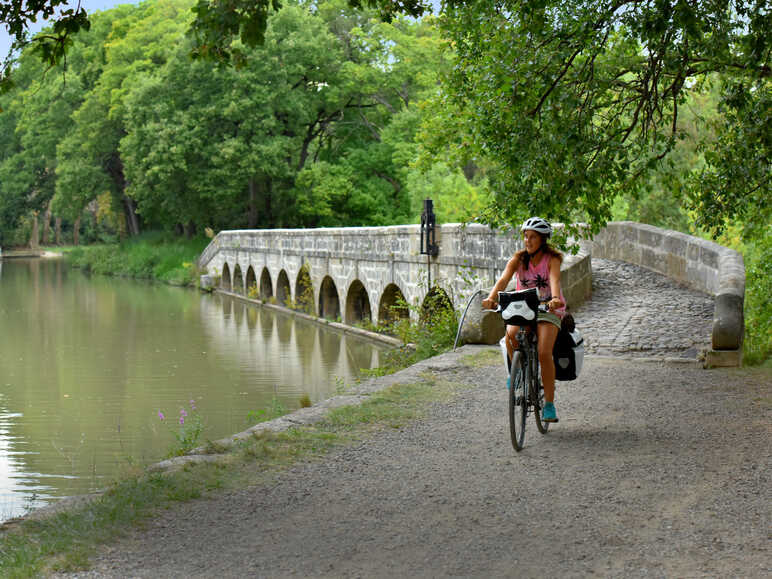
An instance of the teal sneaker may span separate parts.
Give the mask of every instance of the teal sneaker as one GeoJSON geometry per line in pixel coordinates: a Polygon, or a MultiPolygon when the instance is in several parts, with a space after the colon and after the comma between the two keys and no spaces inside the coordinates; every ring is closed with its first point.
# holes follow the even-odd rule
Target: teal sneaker
{"type": "Polygon", "coordinates": [[[547,402],[542,410],[542,421],[547,422],[558,422],[559,420],[557,416],[555,407],[553,403],[547,402]]]}

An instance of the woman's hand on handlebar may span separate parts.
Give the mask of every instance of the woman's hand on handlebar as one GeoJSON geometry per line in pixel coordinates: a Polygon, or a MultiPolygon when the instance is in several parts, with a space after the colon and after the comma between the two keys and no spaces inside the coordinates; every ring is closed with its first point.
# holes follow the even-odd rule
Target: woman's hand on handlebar
{"type": "Polygon", "coordinates": [[[495,299],[487,298],[482,300],[482,307],[485,309],[495,310],[496,309],[498,305],[495,299]]]}
{"type": "Polygon", "coordinates": [[[565,305],[563,301],[561,299],[557,298],[552,298],[547,304],[549,311],[553,311],[565,305]]]}

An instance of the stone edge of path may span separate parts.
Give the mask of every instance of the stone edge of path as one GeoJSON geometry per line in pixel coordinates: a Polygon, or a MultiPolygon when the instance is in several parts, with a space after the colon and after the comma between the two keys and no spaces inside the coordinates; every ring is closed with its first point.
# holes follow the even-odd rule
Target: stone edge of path
{"type": "MultiPolygon", "coordinates": [[[[276,419],[258,424],[241,432],[194,449],[185,455],[163,460],[145,467],[147,472],[169,472],[182,468],[188,464],[215,463],[226,460],[228,451],[239,442],[262,432],[281,432],[296,427],[316,423],[323,419],[330,410],[347,405],[359,405],[373,394],[394,385],[425,381],[423,374],[427,372],[449,370],[458,367],[464,357],[483,351],[498,351],[498,347],[487,345],[468,344],[451,351],[429,358],[390,375],[372,378],[361,383],[351,393],[338,395],[321,401],[310,407],[299,409],[276,419]],[[218,453],[206,452],[212,446],[218,449],[218,453]]],[[[88,494],[68,497],[34,510],[24,516],[8,520],[0,525],[0,530],[5,530],[24,520],[41,520],[71,509],[79,508],[102,496],[104,490],[88,494]]],[[[658,363],[701,366],[700,360],[685,358],[654,356],[647,357],[592,355],[587,354],[587,359],[658,363]]]]}

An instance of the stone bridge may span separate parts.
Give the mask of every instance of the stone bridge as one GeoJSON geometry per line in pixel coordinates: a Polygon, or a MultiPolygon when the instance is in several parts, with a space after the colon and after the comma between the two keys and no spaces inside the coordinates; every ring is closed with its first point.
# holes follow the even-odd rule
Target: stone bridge
{"type": "MultiPolygon", "coordinates": [[[[420,255],[420,229],[418,225],[379,227],[221,231],[200,256],[198,266],[207,273],[202,278],[202,287],[215,286],[218,290],[303,311],[313,316],[355,325],[382,324],[399,317],[415,317],[436,298],[460,310],[475,290],[491,287],[514,251],[522,246],[514,232],[496,231],[479,224],[447,224],[437,227],[438,256],[420,255]]],[[[696,237],[632,222],[612,222],[593,240],[581,240],[579,254],[565,256],[561,276],[564,294],[570,306],[576,307],[589,298],[592,291],[591,256],[626,261],[661,273],[686,286],[716,296],[711,348],[707,362],[711,365],[740,365],[743,329],[744,268],[741,254],[696,237]]],[[[472,321],[464,336],[467,342],[489,342],[503,331],[497,316],[483,316],[472,321]]]]}

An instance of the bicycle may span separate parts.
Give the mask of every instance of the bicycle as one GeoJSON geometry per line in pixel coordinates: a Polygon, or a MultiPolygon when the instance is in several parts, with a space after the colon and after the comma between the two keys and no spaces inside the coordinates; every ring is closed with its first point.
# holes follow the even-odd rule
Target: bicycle
{"type": "Polygon", "coordinates": [[[530,289],[512,292],[499,292],[499,306],[494,311],[501,315],[506,324],[519,325],[517,336],[518,347],[508,362],[509,417],[511,440],[514,449],[519,452],[524,446],[527,415],[533,413],[539,433],[546,434],[549,428],[549,423],[542,420],[541,413],[544,403],[544,393],[542,385],[537,346],[537,334],[536,330],[538,312],[549,312],[545,301],[540,301],[535,287],[530,289]],[[502,301],[508,301],[509,305],[502,307],[502,301]]]}

